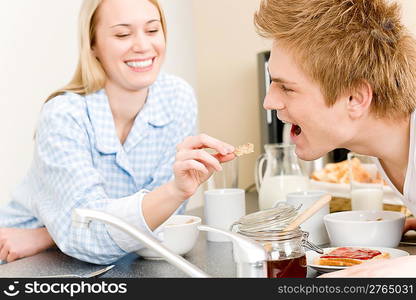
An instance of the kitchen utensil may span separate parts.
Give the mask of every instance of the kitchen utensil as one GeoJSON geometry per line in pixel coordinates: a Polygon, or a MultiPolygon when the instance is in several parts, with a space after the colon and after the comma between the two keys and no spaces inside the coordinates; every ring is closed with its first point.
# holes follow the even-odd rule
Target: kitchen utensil
{"type": "Polygon", "coordinates": [[[323,196],[309,207],[309,208],[304,211],[294,220],[285,228],[285,231],[289,231],[294,229],[301,225],[301,224],[307,220],[324,206],[328,204],[332,198],[331,195],[327,194],[323,196]]]}
{"type": "Polygon", "coordinates": [[[112,269],[115,265],[111,265],[101,269],[100,269],[96,271],[85,274],[80,275],[76,274],[72,274],[56,275],[51,275],[35,277],[38,278],[91,278],[96,277],[103,274],[112,269]]]}

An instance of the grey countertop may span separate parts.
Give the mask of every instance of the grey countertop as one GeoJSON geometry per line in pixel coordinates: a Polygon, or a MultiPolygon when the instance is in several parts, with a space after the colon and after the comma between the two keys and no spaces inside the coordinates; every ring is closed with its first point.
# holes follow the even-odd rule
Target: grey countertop
{"type": "MultiPolygon", "coordinates": [[[[21,259],[12,263],[0,265],[0,277],[34,277],[67,274],[73,274],[82,275],[104,268],[102,266],[86,263],[66,255],[57,249],[50,249],[41,253],[31,257],[21,259]]],[[[212,242],[206,241],[206,232],[201,232],[195,247],[184,257],[190,262],[198,267],[213,277],[235,277],[236,271],[232,256],[232,246],[231,242],[212,242]]],[[[165,261],[159,260],[145,260],[132,252],[114,263],[115,267],[99,277],[110,278],[171,277],[188,277],[185,273],[165,261]]],[[[246,209],[248,213],[257,210],[257,198],[249,194],[246,198],[246,209]]],[[[188,211],[187,214],[198,216],[203,218],[203,208],[199,208],[188,211]]]]}
{"type": "MultiPolygon", "coordinates": [[[[83,275],[97,270],[104,267],[87,263],[68,256],[56,249],[50,249],[34,256],[21,259],[12,263],[0,265],[0,277],[10,277],[14,278],[23,277],[35,277],[51,275],[57,275],[72,274],[83,275]]],[[[207,242],[205,232],[201,232],[196,245],[185,257],[190,262],[214,277],[235,277],[236,271],[232,256],[232,244],[229,242],[207,242]]],[[[188,277],[187,275],[175,267],[164,261],[158,261],[146,260],[133,253],[127,255],[114,263],[115,267],[110,270],[106,273],[100,276],[104,278],[130,278],[151,277],[155,278],[166,277],[188,277]]],[[[257,210],[257,195],[253,193],[246,194],[246,207],[247,213],[257,210]]],[[[416,254],[416,246],[403,246],[397,247],[412,254],[416,254]]],[[[202,217],[203,213],[203,209],[199,208],[186,213],[189,214],[202,217]]],[[[308,268],[308,277],[312,277],[316,276],[316,272],[308,268]]]]}

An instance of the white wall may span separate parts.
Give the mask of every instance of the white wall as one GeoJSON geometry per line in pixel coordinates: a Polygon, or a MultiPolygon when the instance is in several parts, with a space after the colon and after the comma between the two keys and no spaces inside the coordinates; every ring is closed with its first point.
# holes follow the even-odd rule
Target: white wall
{"type": "Polygon", "coordinates": [[[163,8],[166,16],[168,31],[167,57],[163,69],[169,72],[180,76],[186,80],[197,90],[196,51],[196,47],[194,27],[194,23],[192,5],[193,0],[159,0],[159,1],[163,8]]]}
{"type": "Polygon", "coordinates": [[[0,35],[1,39],[0,56],[0,102],[2,109],[0,113],[0,135],[2,142],[0,149],[0,204],[8,201],[12,190],[24,175],[30,164],[32,155],[34,130],[39,111],[44,100],[50,92],[62,86],[70,79],[75,67],[77,58],[76,29],[76,22],[80,0],[63,1],[49,0],[20,0],[6,1],[2,0],[0,4],[0,35]]]}
{"type": "MultiPolygon", "coordinates": [[[[82,0],[15,0],[11,1],[1,0],[0,5],[0,35],[1,39],[0,56],[0,102],[2,109],[0,113],[0,135],[2,142],[0,149],[0,204],[9,201],[11,192],[20,181],[26,172],[32,159],[33,143],[33,136],[38,115],[44,99],[53,91],[67,83],[72,76],[78,59],[77,28],[78,13],[82,0]]],[[[168,72],[180,75],[193,85],[197,84],[194,57],[194,47],[191,0],[161,0],[168,20],[169,40],[167,59],[164,68],[168,72]]]]}
{"type": "Polygon", "coordinates": [[[402,6],[402,16],[403,22],[414,35],[416,35],[416,1],[414,0],[398,0],[400,1],[396,1],[402,6]]]}
{"type": "MultiPolygon", "coordinates": [[[[196,39],[194,29],[194,14],[192,4],[194,0],[158,0],[164,10],[167,21],[167,32],[168,39],[166,60],[163,69],[167,72],[180,76],[193,86],[196,92],[198,91],[196,55],[196,39]]],[[[203,205],[203,187],[201,187],[188,203],[187,211],[203,205]]]]}

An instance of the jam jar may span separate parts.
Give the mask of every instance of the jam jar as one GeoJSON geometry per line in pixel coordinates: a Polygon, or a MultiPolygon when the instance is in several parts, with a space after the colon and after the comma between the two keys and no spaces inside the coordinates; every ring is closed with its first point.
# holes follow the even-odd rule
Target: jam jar
{"type": "Polygon", "coordinates": [[[284,230],[289,223],[296,218],[299,207],[296,208],[289,204],[281,202],[274,208],[257,212],[243,217],[232,225],[232,231],[236,232],[256,241],[262,245],[266,251],[268,257],[264,267],[267,277],[272,278],[305,278],[307,274],[307,262],[304,247],[321,253],[321,249],[308,241],[308,233],[303,231],[298,227],[293,230],[287,231],[284,230]]]}

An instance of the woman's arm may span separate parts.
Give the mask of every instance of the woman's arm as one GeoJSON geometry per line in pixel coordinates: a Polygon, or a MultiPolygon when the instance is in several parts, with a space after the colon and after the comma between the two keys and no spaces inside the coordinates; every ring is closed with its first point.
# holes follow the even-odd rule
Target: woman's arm
{"type": "MultiPolygon", "coordinates": [[[[187,155],[175,158],[179,165],[175,167],[175,179],[151,192],[142,190],[125,198],[110,198],[107,193],[103,176],[97,171],[92,160],[90,138],[83,125],[84,117],[78,108],[67,107],[83,102],[64,103],[61,99],[55,102],[49,102],[44,108],[37,131],[34,164],[36,175],[34,180],[40,185],[34,203],[35,216],[44,223],[59,249],[68,255],[86,261],[99,264],[109,264],[119,259],[127,253],[139,249],[144,246],[131,238],[118,233],[115,229],[100,222],[92,222],[88,228],[73,226],[71,216],[74,208],[85,208],[104,211],[119,217],[149,234],[153,234],[152,230],[165,221],[185,199],[194,193],[198,185],[211,175],[214,169],[213,164],[219,164],[215,157],[198,148],[210,147],[209,141],[195,142],[195,138],[190,138],[191,142],[184,145],[179,153],[187,155]],[[201,168],[204,163],[208,165],[201,168]]],[[[223,153],[217,144],[214,149],[223,153]]],[[[174,142],[172,154],[175,154],[174,142]]]]}
{"type": "Polygon", "coordinates": [[[197,136],[187,137],[182,143],[177,146],[177,153],[175,162],[173,166],[174,174],[174,180],[170,181],[144,196],[142,203],[142,211],[147,224],[151,230],[155,229],[165,221],[183,202],[194,194],[200,185],[206,181],[214,172],[222,170],[221,163],[226,162],[235,158],[234,147],[205,134],[202,134],[197,136]],[[208,148],[216,150],[218,154],[213,155],[203,150],[203,148],[208,148]]]}

